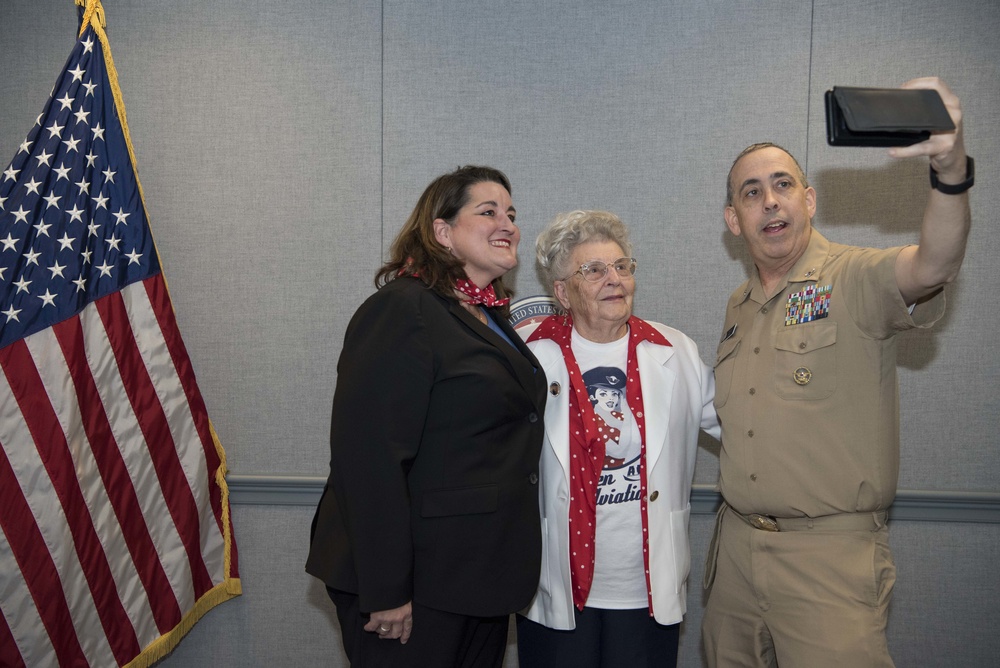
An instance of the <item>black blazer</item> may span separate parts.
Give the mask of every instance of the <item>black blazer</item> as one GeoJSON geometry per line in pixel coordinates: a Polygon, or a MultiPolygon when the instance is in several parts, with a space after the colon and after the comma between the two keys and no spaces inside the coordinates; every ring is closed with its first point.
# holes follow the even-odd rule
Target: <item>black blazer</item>
{"type": "Polygon", "coordinates": [[[427,607],[473,616],[499,616],[524,608],[537,590],[540,564],[540,528],[537,485],[546,392],[545,377],[535,358],[500,314],[494,316],[517,350],[454,301],[441,297],[415,278],[397,278],[379,290],[359,308],[348,327],[339,363],[331,429],[331,473],[313,521],[307,571],[332,588],[359,595],[361,611],[370,612],[398,607],[412,599],[427,607]]]}

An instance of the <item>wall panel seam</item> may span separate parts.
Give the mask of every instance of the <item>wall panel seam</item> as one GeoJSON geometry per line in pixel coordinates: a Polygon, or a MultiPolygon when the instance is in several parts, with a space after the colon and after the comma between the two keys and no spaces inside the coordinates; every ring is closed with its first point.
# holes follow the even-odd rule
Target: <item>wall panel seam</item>
{"type": "MultiPolygon", "coordinates": [[[[937,490],[898,490],[895,502],[890,510],[890,519],[898,521],[926,521],[1000,524],[1000,492],[991,491],[937,490]]],[[[326,481],[325,477],[282,475],[242,475],[232,474],[227,477],[231,502],[237,505],[314,506],[318,503],[326,481]]],[[[715,513],[721,498],[714,485],[694,484],[691,496],[692,515],[709,515],[715,513]]]]}

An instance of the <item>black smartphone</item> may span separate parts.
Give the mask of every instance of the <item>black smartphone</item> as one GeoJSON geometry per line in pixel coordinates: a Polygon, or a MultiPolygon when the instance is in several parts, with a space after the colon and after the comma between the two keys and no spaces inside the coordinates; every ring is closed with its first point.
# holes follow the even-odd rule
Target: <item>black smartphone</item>
{"type": "Polygon", "coordinates": [[[827,138],[829,144],[833,146],[860,146],[875,147],[908,146],[928,139],[932,132],[952,131],[956,128],[938,92],[932,89],[892,89],[845,87],[834,87],[825,93],[827,138]]]}

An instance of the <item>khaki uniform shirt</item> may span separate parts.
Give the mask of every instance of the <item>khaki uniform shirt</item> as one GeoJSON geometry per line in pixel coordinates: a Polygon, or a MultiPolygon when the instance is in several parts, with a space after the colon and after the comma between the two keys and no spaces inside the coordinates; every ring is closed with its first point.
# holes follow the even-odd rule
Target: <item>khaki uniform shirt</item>
{"type": "Polygon", "coordinates": [[[784,518],[886,509],[894,499],[899,469],[899,421],[895,334],[911,328],[932,326],[945,312],[943,290],[909,312],[895,282],[894,265],[901,247],[884,250],[853,247],[829,242],[813,228],[807,249],[788,275],[786,283],[770,300],[765,297],[757,272],[728,301],[723,338],[717,353],[715,404],[722,424],[721,491],[728,503],[742,514],[759,513],[784,518]]]}

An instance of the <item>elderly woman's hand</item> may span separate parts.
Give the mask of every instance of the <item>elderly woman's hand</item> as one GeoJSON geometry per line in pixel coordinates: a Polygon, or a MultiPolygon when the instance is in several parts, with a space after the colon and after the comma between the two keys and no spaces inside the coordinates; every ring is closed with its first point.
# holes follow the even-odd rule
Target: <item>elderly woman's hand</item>
{"type": "Polygon", "coordinates": [[[394,609],[371,613],[369,622],[364,627],[365,631],[378,633],[379,637],[383,639],[399,639],[402,644],[406,644],[412,631],[412,605],[410,601],[404,605],[394,609]]]}

